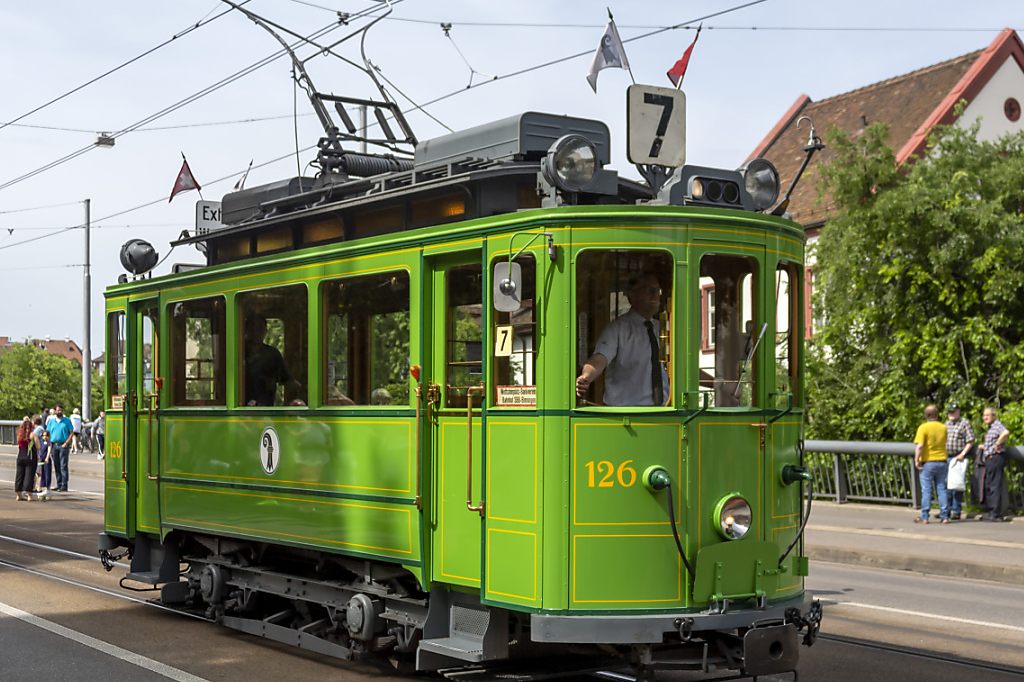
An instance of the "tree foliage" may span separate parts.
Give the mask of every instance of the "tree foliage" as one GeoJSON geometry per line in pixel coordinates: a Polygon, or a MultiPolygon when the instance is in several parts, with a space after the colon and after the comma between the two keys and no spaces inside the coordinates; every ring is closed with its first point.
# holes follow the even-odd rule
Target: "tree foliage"
{"type": "Polygon", "coordinates": [[[815,308],[821,320],[809,349],[808,388],[813,434],[825,438],[908,440],[919,422],[924,404],[958,402],[966,416],[980,426],[980,412],[987,404],[1001,407],[1001,418],[1018,440],[1024,432],[1024,269],[1024,133],[986,142],[977,140],[978,127],[941,127],[931,138],[927,155],[907,167],[897,168],[884,125],[873,125],[855,140],[836,130],[831,135],[837,157],[825,169],[826,188],[837,204],[838,215],[825,226],[816,245],[815,308]]]}
{"type": "MultiPolygon", "coordinates": [[[[69,415],[74,406],[81,407],[81,369],[79,365],[65,358],[27,344],[15,344],[0,355],[0,419],[19,419],[23,416],[37,414],[42,407],[62,403],[69,415]]],[[[102,399],[102,381],[94,372],[92,393],[93,411],[98,413],[102,399]]]]}

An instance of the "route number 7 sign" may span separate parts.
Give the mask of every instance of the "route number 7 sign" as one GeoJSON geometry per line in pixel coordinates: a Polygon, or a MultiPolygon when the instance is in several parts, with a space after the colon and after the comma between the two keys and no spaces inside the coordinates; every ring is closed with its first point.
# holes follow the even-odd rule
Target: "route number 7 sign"
{"type": "Polygon", "coordinates": [[[681,167],[685,161],[685,96],[682,91],[671,88],[637,84],[627,88],[627,149],[629,161],[635,164],[681,167]]]}

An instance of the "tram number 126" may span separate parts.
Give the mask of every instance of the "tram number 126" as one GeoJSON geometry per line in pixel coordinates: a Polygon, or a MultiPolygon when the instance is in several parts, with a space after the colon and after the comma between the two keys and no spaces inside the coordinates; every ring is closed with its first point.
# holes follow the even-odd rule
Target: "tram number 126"
{"type": "Polygon", "coordinates": [[[588,488],[611,488],[617,485],[621,487],[630,487],[637,483],[638,477],[637,470],[629,465],[635,460],[629,459],[617,465],[609,460],[587,461],[584,466],[587,470],[588,488]]]}

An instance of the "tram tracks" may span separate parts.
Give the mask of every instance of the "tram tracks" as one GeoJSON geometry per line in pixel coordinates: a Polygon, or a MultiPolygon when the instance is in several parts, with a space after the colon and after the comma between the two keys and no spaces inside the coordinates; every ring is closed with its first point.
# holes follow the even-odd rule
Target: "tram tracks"
{"type": "MultiPolygon", "coordinates": [[[[961,657],[849,636],[821,633],[818,638],[825,642],[942,664],[958,666],[964,670],[1024,676],[1024,668],[1015,666],[961,657]]],[[[515,680],[519,682],[530,682],[542,680],[610,680],[614,682],[635,682],[637,678],[625,671],[609,669],[601,670],[567,670],[561,673],[534,674],[524,671],[518,673],[508,669],[491,670],[481,667],[474,671],[470,669],[454,670],[444,677],[482,682],[515,680]]],[[[0,567],[32,575],[42,579],[57,582],[154,609],[168,612],[206,622],[214,622],[201,615],[167,607],[153,600],[126,593],[120,589],[107,587],[63,573],[41,568],[8,558],[0,558],[0,567]]],[[[36,552],[99,564],[99,557],[89,554],[8,535],[0,534],[0,542],[14,545],[36,552]]],[[[762,676],[761,680],[793,680],[788,674],[776,678],[762,676]]],[[[718,679],[738,679],[732,675],[702,678],[712,681],[718,679]]],[[[127,569],[127,564],[117,563],[118,568],[127,569]]]]}

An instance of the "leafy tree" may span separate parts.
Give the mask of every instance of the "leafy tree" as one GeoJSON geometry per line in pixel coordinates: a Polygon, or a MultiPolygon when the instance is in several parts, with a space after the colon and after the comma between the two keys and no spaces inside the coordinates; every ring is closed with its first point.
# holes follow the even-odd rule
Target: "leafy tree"
{"type": "Polygon", "coordinates": [[[43,406],[49,407],[58,402],[65,405],[67,414],[81,402],[81,367],[68,359],[27,344],[15,344],[0,355],[0,419],[19,419],[24,416],[37,414],[43,406]]]}
{"type": "Polygon", "coordinates": [[[834,130],[831,135],[836,157],[825,169],[826,188],[837,204],[838,215],[829,222],[816,246],[815,307],[823,319],[809,348],[808,389],[812,434],[824,438],[910,440],[925,404],[957,401],[978,427],[984,405],[1001,406],[1001,418],[1018,439],[1024,432],[1024,273],[1024,133],[987,142],[977,140],[978,128],[942,127],[932,136],[927,154],[908,167],[897,168],[884,125],[872,125],[856,140],[834,130]]]}

